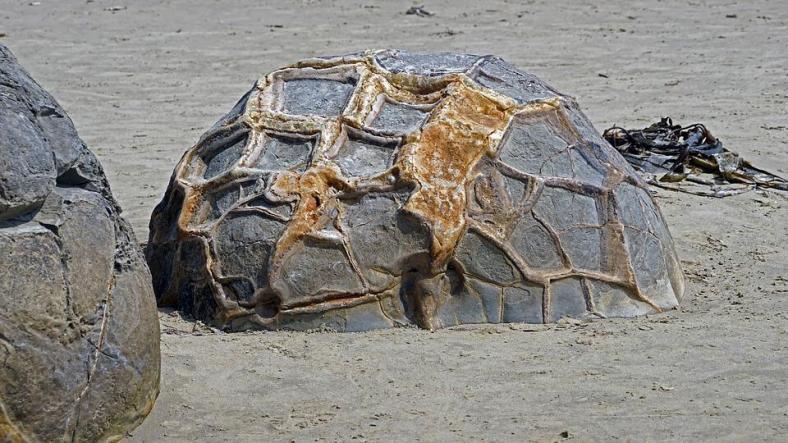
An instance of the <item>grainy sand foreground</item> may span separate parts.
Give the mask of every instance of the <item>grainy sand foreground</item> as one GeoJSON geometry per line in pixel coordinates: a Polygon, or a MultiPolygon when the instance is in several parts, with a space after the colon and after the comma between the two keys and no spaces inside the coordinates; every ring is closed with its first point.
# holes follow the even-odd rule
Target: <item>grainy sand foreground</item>
{"type": "MultiPolygon", "coordinates": [[[[788,199],[774,194],[750,193],[722,200],[660,192],[658,200],[674,234],[688,279],[688,293],[681,310],[647,318],[544,327],[498,325],[439,331],[396,330],[361,334],[286,333],[216,334],[162,312],[162,392],[152,414],[129,441],[399,441],[658,440],[785,441],[788,431],[788,199]]],[[[703,122],[732,149],[783,176],[788,173],[788,5],[782,1],[604,1],[595,6],[573,1],[428,1],[429,19],[404,14],[411,2],[149,0],[0,0],[0,39],[69,112],[81,134],[105,166],[114,191],[141,240],[147,238],[147,220],[182,152],[248,89],[258,75],[306,56],[382,47],[498,54],[576,97],[599,129],[614,123],[638,127],[664,114],[685,123],[703,122]]]]}

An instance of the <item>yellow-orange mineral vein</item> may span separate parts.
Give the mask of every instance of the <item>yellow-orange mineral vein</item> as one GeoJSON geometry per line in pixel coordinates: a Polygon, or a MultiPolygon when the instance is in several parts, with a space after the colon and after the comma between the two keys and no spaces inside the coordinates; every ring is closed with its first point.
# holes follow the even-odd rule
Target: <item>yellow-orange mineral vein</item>
{"type": "Polygon", "coordinates": [[[506,108],[500,103],[459,81],[451,86],[454,90],[433,112],[419,139],[402,147],[399,160],[402,179],[417,183],[417,188],[403,208],[423,220],[431,227],[433,268],[441,268],[450,258],[465,227],[465,217],[466,199],[465,186],[476,164],[483,155],[493,153],[511,117],[512,108],[506,108]]]}

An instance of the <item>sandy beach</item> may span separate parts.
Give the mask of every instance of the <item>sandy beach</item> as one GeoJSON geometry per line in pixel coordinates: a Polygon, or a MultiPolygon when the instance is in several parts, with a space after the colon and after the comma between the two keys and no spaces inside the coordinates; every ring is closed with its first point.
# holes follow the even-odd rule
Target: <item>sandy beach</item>
{"type": "MultiPolygon", "coordinates": [[[[656,198],[668,221],[687,277],[688,289],[680,310],[642,318],[547,325],[485,325],[430,332],[408,329],[361,333],[219,333],[162,310],[162,391],[150,417],[128,437],[130,442],[225,441],[627,441],[779,441],[788,435],[788,195],[756,191],[720,200],[660,190],[656,198]]],[[[610,126],[641,127],[666,115],[683,124],[702,122],[731,149],[778,175],[788,176],[788,6],[782,1],[522,1],[427,1],[424,7],[435,16],[405,15],[412,2],[197,0],[0,0],[0,40],[69,113],[83,139],[103,163],[113,191],[141,243],[147,239],[149,218],[180,156],[264,73],[308,56],[338,54],[369,48],[402,48],[414,51],[449,51],[499,55],[576,98],[599,130],[610,126]]]]}

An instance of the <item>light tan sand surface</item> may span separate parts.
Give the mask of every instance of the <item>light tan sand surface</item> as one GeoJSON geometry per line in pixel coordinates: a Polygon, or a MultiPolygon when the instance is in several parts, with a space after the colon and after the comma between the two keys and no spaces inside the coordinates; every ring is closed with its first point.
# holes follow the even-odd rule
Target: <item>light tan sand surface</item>
{"type": "MultiPolygon", "coordinates": [[[[390,441],[671,440],[780,441],[788,436],[788,198],[758,191],[722,200],[659,191],[658,200],[673,232],[687,276],[688,290],[681,310],[646,318],[548,326],[498,325],[438,331],[400,330],[355,334],[303,333],[218,334],[162,312],[162,393],[149,419],[132,434],[131,441],[390,441]]],[[[666,114],[683,123],[703,122],[733,150],[780,175],[788,175],[788,7],[784,1],[554,1],[427,1],[432,18],[404,14],[412,2],[160,0],[0,0],[0,39],[69,112],[80,133],[105,166],[111,186],[142,242],[147,236],[147,220],[181,154],[248,89],[259,75],[307,56],[390,46],[419,51],[455,51],[499,55],[577,98],[599,130],[610,125],[642,126],[666,114]]]]}

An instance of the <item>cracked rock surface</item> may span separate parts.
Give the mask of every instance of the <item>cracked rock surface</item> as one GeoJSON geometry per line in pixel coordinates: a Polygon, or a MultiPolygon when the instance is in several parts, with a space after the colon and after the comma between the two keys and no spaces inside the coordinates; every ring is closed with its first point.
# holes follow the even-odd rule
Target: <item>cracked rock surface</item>
{"type": "Polygon", "coordinates": [[[574,100],[496,57],[461,54],[419,54],[387,50],[304,60],[264,76],[178,163],[163,200],[153,212],[147,256],[159,305],[173,306],[228,330],[328,328],[344,332],[412,325],[432,329],[469,323],[507,322],[550,323],[565,317],[629,317],[675,308],[684,290],[683,277],[665,221],[645,186],[621,157],[598,134],[574,100]]]}
{"type": "Polygon", "coordinates": [[[6,47],[0,45],[0,441],[92,441],[117,439],[138,425],[151,409],[158,393],[160,364],[158,318],[148,269],[130,226],[121,216],[99,162],[81,141],[70,119],[56,101],[29,76],[6,47]]]}

